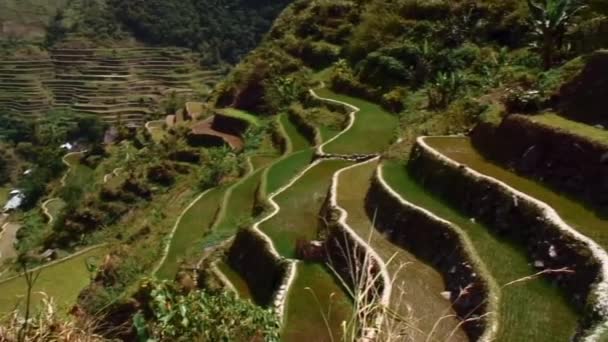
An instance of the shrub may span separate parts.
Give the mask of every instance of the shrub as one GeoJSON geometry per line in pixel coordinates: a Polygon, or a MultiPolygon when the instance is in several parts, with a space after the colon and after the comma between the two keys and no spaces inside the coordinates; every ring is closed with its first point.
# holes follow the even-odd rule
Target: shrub
{"type": "Polygon", "coordinates": [[[381,105],[386,109],[394,113],[401,112],[404,108],[403,100],[406,96],[407,90],[402,87],[398,87],[383,95],[381,105]]]}
{"type": "Polygon", "coordinates": [[[140,295],[143,299],[144,309],[135,315],[133,320],[139,340],[147,341],[151,339],[163,341],[191,341],[195,340],[212,341],[279,341],[279,322],[277,316],[271,311],[257,306],[252,302],[238,299],[234,294],[227,292],[214,294],[201,290],[195,290],[188,293],[183,293],[182,289],[167,282],[148,282],[143,285],[140,295]]]}
{"type": "Polygon", "coordinates": [[[160,163],[160,164],[149,167],[147,171],[147,179],[151,181],[165,186],[169,186],[174,183],[175,179],[175,173],[172,167],[167,163],[160,163]]]}

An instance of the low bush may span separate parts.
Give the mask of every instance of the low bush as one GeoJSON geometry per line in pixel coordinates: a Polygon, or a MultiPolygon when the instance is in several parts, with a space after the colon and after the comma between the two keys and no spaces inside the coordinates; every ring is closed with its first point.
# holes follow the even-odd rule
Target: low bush
{"type": "Polygon", "coordinates": [[[152,339],[160,341],[256,341],[279,342],[279,321],[276,315],[270,310],[261,308],[249,301],[239,299],[233,294],[229,292],[213,293],[203,290],[184,291],[185,289],[167,282],[148,282],[143,284],[138,297],[144,305],[141,311],[135,315],[133,321],[139,340],[148,341],[152,339]]]}

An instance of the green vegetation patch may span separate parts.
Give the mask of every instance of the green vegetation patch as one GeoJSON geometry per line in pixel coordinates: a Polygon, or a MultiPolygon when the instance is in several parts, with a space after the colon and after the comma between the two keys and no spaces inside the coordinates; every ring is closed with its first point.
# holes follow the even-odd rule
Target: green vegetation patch
{"type": "MultiPolygon", "coordinates": [[[[49,297],[53,298],[56,304],[62,308],[68,308],[75,304],[77,297],[83,288],[89,284],[92,274],[87,270],[86,263],[93,261],[99,265],[102,257],[105,253],[105,248],[101,247],[97,247],[85,252],[50,265],[40,268],[40,274],[33,288],[33,298],[32,307],[36,307],[45,297],[42,293],[49,297]]],[[[25,305],[26,283],[24,277],[21,276],[9,279],[0,283],[0,313],[6,314],[17,308],[23,310],[25,305]]]]}
{"type": "Polygon", "coordinates": [[[51,217],[55,218],[59,215],[61,211],[65,206],[66,204],[62,199],[58,198],[54,198],[46,202],[45,206],[48,213],[51,217]]]}
{"type": "Polygon", "coordinates": [[[205,194],[191,207],[186,211],[177,224],[175,232],[170,242],[169,250],[166,258],[156,273],[157,277],[163,279],[173,279],[179,267],[180,260],[185,257],[191,250],[200,246],[203,239],[214,220],[217,212],[219,208],[219,204],[226,190],[223,186],[211,190],[205,194]]]}
{"type": "Polygon", "coordinates": [[[426,192],[418,183],[413,180],[401,164],[388,162],[384,167],[385,179],[397,192],[407,200],[432,212],[436,215],[454,223],[464,230],[471,240],[475,249],[501,288],[501,300],[499,304],[499,331],[497,340],[506,341],[568,341],[576,331],[578,316],[559,288],[540,278],[524,281],[511,286],[501,287],[508,283],[537,273],[530,264],[526,252],[523,248],[493,234],[486,226],[473,222],[446,204],[440,199],[426,192]]]}
{"type": "Polygon", "coordinates": [[[577,136],[583,139],[587,139],[602,145],[608,147],[608,131],[604,129],[585,124],[567,119],[554,113],[531,116],[521,116],[531,121],[551,128],[559,131],[563,131],[577,136]]]}
{"type": "Polygon", "coordinates": [[[216,224],[213,225],[211,234],[204,239],[206,245],[212,244],[223,240],[235,235],[240,227],[244,227],[249,226],[253,219],[256,193],[264,170],[258,170],[234,185],[231,189],[227,191],[220,211],[220,215],[217,219],[216,224]]]}
{"type": "Polygon", "coordinates": [[[287,157],[277,162],[270,167],[266,175],[266,193],[271,194],[276,191],[294,177],[310,163],[314,154],[314,150],[309,148],[290,155],[287,157]]]}
{"type": "Polygon", "coordinates": [[[225,108],[220,110],[220,113],[231,117],[243,120],[254,126],[259,126],[262,124],[261,123],[260,119],[256,116],[248,112],[241,110],[233,108],[225,108]]]}
{"type": "Polygon", "coordinates": [[[88,189],[94,184],[95,180],[94,170],[87,166],[81,163],[82,154],[76,153],[67,155],[64,159],[70,167],[69,172],[65,179],[65,187],[72,187],[80,189],[88,189]]]}
{"type": "Polygon", "coordinates": [[[395,130],[398,126],[398,118],[384,110],[379,106],[363,100],[343,95],[336,94],[327,89],[320,89],[316,91],[319,96],[345,102],[360,108],[360,111],[356,113],[356,117],[354,125],[347,131],[337,139],[325,146],[325,152],[329,153],[344,154],[351,154],[356,153],[360,154],[371,153],[376,153],[382,151],[388,147],[394,139],[395,130]]]}

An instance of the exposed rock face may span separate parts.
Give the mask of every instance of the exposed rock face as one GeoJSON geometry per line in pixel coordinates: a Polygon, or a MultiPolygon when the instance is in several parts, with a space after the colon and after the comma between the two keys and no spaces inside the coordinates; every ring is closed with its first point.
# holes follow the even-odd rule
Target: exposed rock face
{"type": "Polygon", "coordinates": [[[558,98],[558,109],[561,114],[574,120],[592,124],[597,124],[608,125],[608,114],[606,109],[608,102],[608,51],[602,50],[593,54],[588,61],[586,66],[582,72],[570,82],[564,85],[560,90],[558,98]]]}
{"type": "Polygon", "coordinates": [[[241,230],[237,235],[234,242],[229,250],[228,261],[231,267],[235,270],[245,279],[251,290],[253,296],[256,302],[265,305],[270,305],[276,292],[279,291],[282,284],[287,275],[287,266],[285,262],[279,259],[270,251],[266,241],[251,230],[241,230]]]}
{"type": "MultiPolygon", "coordinates": [[[[382,212],[392,214],[376,216],[375,226],[391,240],[432,265],[441,272],[445,280],[447,289],[444,293],[453,302],[454,308],[459,316],[471,318],[485,314],[487,310],[488,287],[483,278],[479,275],[463,246],[462,242],[455,231],[445,223],[441,222],[422,212],[403,205],[384,188],[375,176],[366,198],[366,208],[370,215],[374,215],[378,208],[382,208],[382,212]]],[[[486,325],[485,320],[472,320],[464,323],[463,327],[471,340],[477,340],[484,332],[486,325]]]]}
{"type": "Polygon", "coordinates": [[[486,126],[480,126],[475,129],[472,135],[473,144],[486,155],[514,169],[518,172],[546,182],[558,189],[565,191],[594,205],[604,211],[608,211],[608,157],[608,144],[604,145],[564,131],[559,131],[541,124],[535,123],[523,116],[517,115],[511,115],[503,120],[498,128],[491,130],[486,126]]]}
{"type": "Polygon", "coordinates": [[[486,179],[474,177],[467,173],[465,169],[446,164],[436,156],[417,146],[410,162],[412,173],[429,189],[442,197],[468,215],[484,223],[498,234],[508,238],[526,247],[530,262],[548,269],[558,270],[564,268],[574,271],[566,273],[560,272],[546,275],[566,290],[571,300],[581,309],[585,307],[595,283],[598,279],[600,267],[599,261],[593,257],[589,248],[585,243],[562,231],[555,222],[545,216],[542,209],[534,203],[517,197],[486,179]]]}

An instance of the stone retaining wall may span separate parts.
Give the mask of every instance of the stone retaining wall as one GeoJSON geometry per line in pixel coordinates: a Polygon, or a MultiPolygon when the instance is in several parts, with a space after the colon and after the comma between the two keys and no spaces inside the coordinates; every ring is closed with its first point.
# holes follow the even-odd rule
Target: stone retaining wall
{"type": "Polygon", "coordinates": [[[608,144],[604,145],[581,136],[577,135],[545,125],[537,123],[526,117],[519,115],[512,115],[504,119],[498,128],[489,131],[485,125],[475,128],[471,137],[473,143],[477,149],[486,155],[522,174],[544,181],[561,190],[569,193],[590,203],[608,213],[608,144]]]}
{"type": "Polygon", "coordinates": [[[272,252],[267,244],[267,241],[251,230],[241,230],[236,236],[235,240],[228,252],[228,262],[230,266],[242,276],[247,283],[256,302],[262,305],[272,305],[276,295],[288,274],[290,267],[287,262],[279,258],[272,252]]]}

